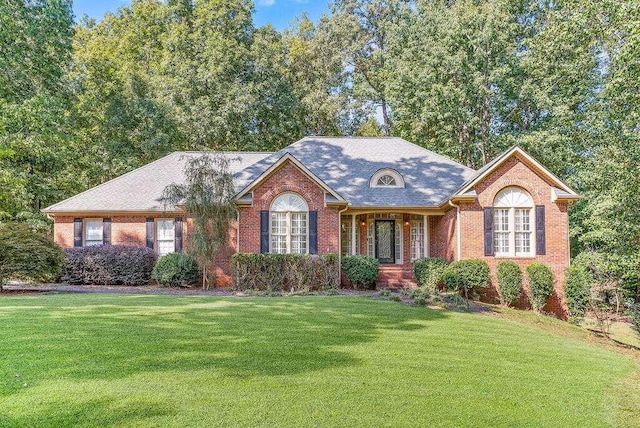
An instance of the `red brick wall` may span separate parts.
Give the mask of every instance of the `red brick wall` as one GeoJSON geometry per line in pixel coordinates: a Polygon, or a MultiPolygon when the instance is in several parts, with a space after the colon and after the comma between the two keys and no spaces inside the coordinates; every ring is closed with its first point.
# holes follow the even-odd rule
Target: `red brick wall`
{"type": "Polygon", "coordinates": [[[318,211],[318,253],[339,253],[339,223],[340,217],[338,208],[329,208],[324,206],[324,190],[316,183],[299,170],[293,163],[287,161],[258,187],[253,192],[253,206],[240,208],[240,220],[241,226],[240,230],[239,247],[239,252],[260,253],[260,210],[269,210],[271,202],[279,195],[284,192],[293,192],[298,194],[306,200],[310,211],[318,211]]]}
{"type": "Polygon", "coordinates": [[[54,220],[53,234],[54,236],[54,242],[63,248],[73,247],[74,243],[74,217],[68,216],[57,216],[54,220]]]}
{"type": "MultiPolygon", "coordinates": [[[[545,310],[556,314],[562,317],[566,317],[566,307],[563,290],[564,272],[569,263],[568,230],[568,208],[566,203],[551,202],[551,184],[531,169],[516,156],[513,156],[474,187],[478,195],[476,203],[461,203],[461,259],[478,258],[486,260],[491,268],[492,282],[492,287],[496,288],[496,266],[499,261],[507,259],[503,257],[484,256],[483,224],[483,213],[482,208],[492,206],[495,196],[504,188],[510,186],[518,186],[527,191],[532,197],[535,205],[545,205],[546,249],[546,255],[540,255],[529,257],[507,258],[516,261],[525,274],[525,267],[534,261],[539,261],[546,264],[553,270],[555,278],[554,292],[548,301],[545,310]]],[[[447,214],[452,213],[455,217],[455,209],[451,209],[447,214]]]]}
{"type": "Polygon", "coordinates": [[[437,257],[452,261],[456,259],[456,253],[457,249],[456,240],[456,209],[451,209],[441,216],[429,216],[430,257],[437,257]]]}

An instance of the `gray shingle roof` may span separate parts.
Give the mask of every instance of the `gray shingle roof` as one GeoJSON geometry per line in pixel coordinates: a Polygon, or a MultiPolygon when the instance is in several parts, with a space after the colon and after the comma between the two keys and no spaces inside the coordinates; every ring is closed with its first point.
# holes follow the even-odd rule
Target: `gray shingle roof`
{"type": "MultiPolygon", "coordinates": [[[[152,212],[166,209],[159,200],[164,188],[173,183],[184,184],[184,168],[188,158],[201,155],[199,152],[175,152],[153,162],[51,206],[45,209],[44,212],[124,211],[152,212]]],[[[272,153],[238,152],[225,152],[229,157],[241,159],[230,163],[231,172],[236,173],[271,154],[272,153]]]]}
{"type": "Polygon", "coordinates": [[[465,182],[475,175],[475,171],[449,159],[400,138],[320,137],[306,137],[265,158],[237,174],[239,187],[249,185],[273,163],[287,153],[291,154],[317,176],[349,202],[351,206],[413,206],[437,206],[444,202],[465,182]],[[404,177],[405,188],[371,188],[368,183],[372,175],[381,168],[393,168],[404,177]]]}
{"type": "MultiPolygon", "coordinates": [[[[237,192],[248,186],[275,162],[287,153],[291,154],[314,174],[349,202],[351,206],[428,207],[437,206],[444,202],[464,183],[476,175],[476,171],[449,159],[399,138],[321,137],[306,137],[275,153],[227,152],[228,156],[241,158],[240,162],[231,162],[237,192]],[[381,168],[393,168],[404,177],[405,188],[370,188],[369,181],[372,175],[381,168]]],[[[165,210],[159,199],[164,188],[172,183],[184,183],[183,169],[188,156],[197,156],[199,152],[175,152],[158,160],[47,208],[44,212],[126,211],[151,212],[165,210]]]]}

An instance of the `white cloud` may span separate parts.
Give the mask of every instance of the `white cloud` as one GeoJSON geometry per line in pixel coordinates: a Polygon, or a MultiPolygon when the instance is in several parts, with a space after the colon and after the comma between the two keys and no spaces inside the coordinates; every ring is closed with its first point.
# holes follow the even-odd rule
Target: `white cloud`
{"type": "Polygon", "coordinates": [[[266,7],[272,6],[275,4],[275,0],[258,0],[257,4],[260,6],[268,6],[266,7]]]}

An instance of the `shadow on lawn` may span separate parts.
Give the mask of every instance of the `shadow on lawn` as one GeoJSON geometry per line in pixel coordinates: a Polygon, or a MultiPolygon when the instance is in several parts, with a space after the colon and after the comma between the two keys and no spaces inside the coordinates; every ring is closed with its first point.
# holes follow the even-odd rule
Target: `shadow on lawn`
{"type": "MultiPolygon", "coordinates": [[[[349,298],[220,299],[166,296],[105,295],[90,298],[51,297],[44,301],[38,299],[33,301],[34,306],[0,307],[0,322],[11,320],[15,328],[11,338],[3,343],[9,351],[8,370],[17,372],[22,369],[18,354],[27,355],[30,370],[43,379],[51,376],[77,379],[115,379],[152,371],[173,371],[207,370],[223,377],[279,376],[361,363],[349,350],[336,348],[356,345],[374,340],[383,329],[405,331],[429,327],[423,321],[433,321],[446,316],[446,312],[405,306],[390,302],[372,303],[369,299],[349,298]],[[40,328],[33,328],[33,322],[40,323],[40,328]],[[29,355],[29,348],[40,355],[29,355]]],[[[21,389],[0,382],[0,396],[16,392],[21,389]]]]}

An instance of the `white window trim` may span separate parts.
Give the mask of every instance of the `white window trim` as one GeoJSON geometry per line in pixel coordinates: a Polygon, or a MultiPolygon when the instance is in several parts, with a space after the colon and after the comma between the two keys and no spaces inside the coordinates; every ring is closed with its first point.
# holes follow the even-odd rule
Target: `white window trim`
{"type": "Polygon", "coordinates": [[[175,248],[176,244],[175,231],[176,233],[176,225],[175,218],[154,218],[154,247],[157,254],[160,255],[160,242],[158,230],[158,226],[160,221],[169,221],[173,222],[174,231],[173,242],[173,250],[168,253],[164,254],[164,255],[176,252],[175,248]]]}
{"type": "Polygon", "coordinates": [[[404,180],[401,174],[397,171],[393,169],[389,168],[384,168],[375,172],[372,176],[370,180],[370,188],[404,188],[405,184],[404,180]],[[396,183],[395,185],[378,185],[378,180],[385,175],[388,175],[394,178],[396,183]]]}
{"type": "MultiPolygon", "coordinates": [[[[271,206],[273,206],[277,199],[285,195],[291,194],[297,196],[304,202],[306,210],[294,211],[283,211],[269,210],[269,221],[268,225],[269,229],[269,253],[275,253],[272,239],[273,235],[272,220],[272,214],[275,213],[282,214],[282,213],[286,214],[285,220],[286,224],[285,246],[286,250],[285,254],[292,254],[291,250],[292,248],[292,236],[294,236],[291,232],[291,213],[300,213],[305,214],[306,231],[305,240],[305,248],[303,254],[309,254],[309,214],[308,203],[303,197],[296,193],[290,192],[287,192],[280,194],[272,201],[271,206]]],[[[276,236],[282,236],[281,234],[276,236]]]]}
{"type": "Polygon", "coordinates": [[[494,256],[506,258],[530,258],[535,257],[536,242],[535,225],[536,224],[534,204],[531,195],[522,188],[511,186],[503,189],[497,194],[494,203],[494,229],[493,233],[494,247],[494,256]],[[515,210],[527,210],[529,213],[529,225],[530,245],[529,252],[516,252],[515,210]],[[497,209],[508,210],[507,229],[509,250],[506,252],[499,252],[495,250],[495,245],[496,233],[500,233],[495,230],[495,217],[497,209]],[[530,206],[513,206],[495,205],[497,200],[503,192],[514,188],[523,193],[527,196],[530,202],[530,206]]]}
{"type": "Polygon", "coordinates": [[[83,220],[82,231],[82,244],[83,246],[87,246],[86,241],[87,243],[86,235],[87,237],[87,223],[90,222],[94,221],[96,222],[100,222],[102,226],[101,233],[101,242],[98,244],[91,244],[94,245],[102,245],[104,242],[104,222],[103,218],[84,218],[83,220]]]}

